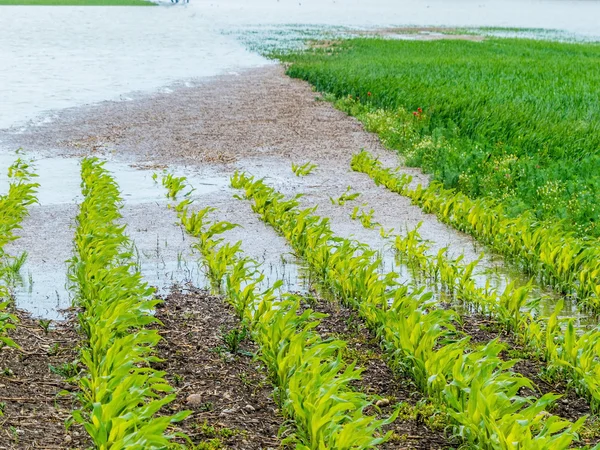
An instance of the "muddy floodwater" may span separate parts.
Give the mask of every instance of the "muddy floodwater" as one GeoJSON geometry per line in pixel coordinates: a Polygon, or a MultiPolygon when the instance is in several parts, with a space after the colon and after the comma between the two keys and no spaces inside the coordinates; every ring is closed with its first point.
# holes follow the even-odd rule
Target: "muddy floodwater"
{"type": "MultiPolygon", "coordinates": [[[[0,193],[7,189],[6,168],[18,157],[32,160],[39,177],[39,203],[33,206],[19,233],[21,238],[5,248],[11,255],[28,254],[20,279],[14,287],[17,305],[39,317],[60,318],[60,310],[70,306],[66,264],[72,254],[75,220],[80,200],[79,158],[91,154],[102,157],[121,188],[124,204],[122,215],[132,242],[135,261],[148,283],[164,294],[175,284],[208,285],[190,239],[178,224],[163,187],[152,178],[166,169],[190,181],[196,208],[216,207],[213,220],[227,220],[242,225],[226,234],[226,241],[242,240],[245,253],[263,264],[267,284],[283,278],[285,290],[305,292],[308,286],[301,264],[295,260],[287,243],[253,213],[249,203],[235,199],[227,181],[234,170],[244,170],[266,180],[287,195],[303,192],[302,206],[318,206],[317,214],[329,217],[335,233],[365,242],[382,253],[385,271],[398,271],[401,280],[410,281],[409,273],[397,263],[389,241],[380,237],[378,229],[367,230],[349,217],[356,204],[375,209],[375,220],[388,229],[404,232],[422,222],[421,235],[432,242],[432,253],[445,246],[454,255],[465,254],[466,262],[478,258],[481,249],[468,237],[450,229],[403,198],[377,187],[364,175],[349,171],[350,156],[364,147],[392,166],[399,163],[394,155],[384,150],[374,136],[365,132],[357,122],[317,99],[307,84],[287,78],[277,64],[257,54],[256,48],[331,32],[357,32],[397,26],[522,27],[562,30],[565,36],[600,39],[600,1],[513,1],[301,0],[210,1],[192,0],[190,4],[176,6],[164,1],[157,7],[0,7],[0,193]],[[294,177],[289,164],[311,160],[320,168],[307,178],[294,177]],[[330,202],[350,187],[362,193],[358,202],[341,207],[330,202]]],[[[482,261],[481,283],[491,276],[500,289],[510,269],[491,257],[482,261]]],[[[553,299],[543,304],[543,315],[553,312],[553,299]]],[[[413,174],[426,184],[427,178],[413,170],[413,174]]],[[[578,315],[574,305],[566,313],[578,315]]]]}
{"type": "MultiPolygon", "coordinates": [[[[132,100],[139,93],[160,89],[174,82],[191,83],[194,78],[226,73],[235,73],[240,69],[266,64],[266,60],[245,48],[239,40],[240,34],[269,30],[270,38],[281,39],[291,24],[295,30],[313,26],[361,28],[409,25],[421,26],[430,25],[517,27],[557,29],[587,37],[599,37],[600,1],[458,0],[226,0],[192,0],[189,4],[172,6],[168,1],[155,8],[115,7],[0,7],[0,128],[23,123],[43,112],[108,99],[132,100]]],[[[52,121],[51,114],[36,121],[52,121]]]]}

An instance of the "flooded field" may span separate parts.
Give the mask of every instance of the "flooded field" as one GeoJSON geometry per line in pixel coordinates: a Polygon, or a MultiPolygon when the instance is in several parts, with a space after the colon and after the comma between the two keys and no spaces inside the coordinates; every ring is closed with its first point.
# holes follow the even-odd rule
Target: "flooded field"
{"type": "Polygon", "coordinates": [[[260,32],[263,40],[283,38],[290,26],[298,30],[334,27],[361,28],[410,25],[415,26],[436,25],[475,27],[480,26],[540,28],[556,29],[584,36],[600,36],[596,20],[600,15],[600,1],[454,1],[434,0],[430,2],[382,0],[371,2],[346,2],[305,0],[300,2],[259,0],[217,2],[205,0],[195,0],[188,4],[172,6],[168,1],[158,8],[112,7],[2,7],[0,14],[0,105],[0,128],[22,124],[31,119],[36,123],[52,120],[52,114],[35,119],[42,112],[111,99],[131,100],[141,93],[163,88],[173,83],[185,85],[200,77],[236,72],[241,69],[266,64],[266,60],[244,47],[239,40],[240,34],[260,32]]]}

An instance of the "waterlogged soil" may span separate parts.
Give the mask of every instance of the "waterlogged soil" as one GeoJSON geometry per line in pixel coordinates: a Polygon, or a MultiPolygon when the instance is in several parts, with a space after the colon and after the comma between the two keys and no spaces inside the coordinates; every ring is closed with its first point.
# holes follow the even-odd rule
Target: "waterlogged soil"
{"type": "Polygon", "coordinates": [[[458,444],[444,435],[443,428],[447,423],[438,422],[438,426],[428,425],[430,417],[426,417],[414,406],[424,398],[409,378],[393,373],[388,365],[375,336],[365,326],[356,313],[338,302],[320,300],[306,305],[317,312],[327,314],[316,329],[323,338],[341,339],[347,342],[345,357],[346,361],[356,360],[358,366],[363,369],[361,380],[354,383],[354,388],[370,396],[378,407],[374,407],[366,413],[374,414],[383,419],[390,416],[399,402],[403,402],[408,405],[394,422],[384,427],[383,432],[393,432],[390,440],[377,448],[388,449],[440,449],[455,448],[458,444]]]}
{"type": "Polygon", "coordinates": [[[272,396],[273,388],[267,377],[264,366],[252,357],[257,348],[249,339],[245,339],[236,354],[230,353],[223,339],[223,335],[240,326],[234,312],[221,298],[194,288],[182,290],[177,289],[164,298],[164,303],[157,310],[156,316],[165,325],[158,330],[163,338],[158,347],[158,355],[164,362],[156,364],[156,368],[167,372],[167,378],[176,391],[176,399],[161,411],[165,414],[173,414],[185,410],[193,411],[191,415],[176,426],[176,430],[186,433],[195,444],[218,439],[224,447],[243,450],[280,448],[278,432],[283,422],[272,396]]]}
{"type": "Polygon", "coordinates": [[[19,345],[20,349],[6,348],[0,349],[0,404],[3,408],[3,415],[0,415],[0,449],[80,449],[89,448],[91,444],[85,431],[81,426],[74,424],[67,430],[65,426],[71,416],[71,411],[78,408],[78,403],[74,396],[76,386],[68,382],[60,371],[64,366],[77,360],[78,356],[76,345],[80,340],[74,325],[74,319],[58,323],[52,322],[47,333],[39,323],[23,311],[16,311],[19,321],[16,330],[10,331],[10,337],[19,345]]]}
{"type": "MultiPolygon", "coordinates": [[[[356,238],[378,250],[391,247],[390,241],[382,238],[378,226],[366,230],[359,221],[349,219],[355,207],[374,211],[373,219],[386,229],[400,234],[421,224],[421,237],[432,242],[431,253],[448,246],[450,255],[465,254],[465,263],[478,258],[481,249],[467,236],[439,222],[433,215],[424,213],[407,199],[375,185],[368,176],[350,170],[350,157],[361,149],[370,151],[388,166],[397,166],[400,162],[395,154],[384,149],[376,136],[365,131],[360,123],[326,102],[304,82],[286,77],[281,66],[268,66],[195,82],[188,87],[174,86],[168,91],[142,96],[127,102],[106,101],[100,104],[62,110],[52,122],[33,127],[0,131],[0,139],[3,148],[23,147],[36,153],[74,157],[92,154],[108,158],[119,168],[119,183],[134,175],[121,167],[128,164],[145,173],[140,179],[148,180],[153,170],[168,168],[178,175],[196,173],[191,184],[201,189],[202,178],[215,180],[219,189],[193,194],[200,207],[217,205],[222,212],[214,213],[240,225],[251,224],[253,213],[232,196],[240,192],[227,188],[228,179],[235,170],[242,170],[259,177],[265,177],[268,183],[287,195],[303,194],[301,205],[307,207],[318,205],[317,214],[330,217],[333,230],[341,236],[356,238]],[[319,165],[315,172],[305,177],[296,177],[291,170],[291,164],[308,162],[319,165]],[[342,206],[331,203],[345,192],[349,185],[360,197],[342,206]]],[[[248,230],[236,229],[223,236],[230,242],[242,238],[245,253],[273,266],[275,275],[281,274],[291,285],[297,272],[293,266],[285,267],[267,244],[274,242],[278,250],[283,245],[265,228],[251,225],[248,230]]],[[[167,217],[165,201],[153,207],[152,217],[167,217]]],[[[415,182],[427,184],[427,177],[415,169],[404,169],[415,177],[415,182]]],[[[145,230],[147,226],[133,217],[128,225],[131,230],[145,230]]],[[[165,282],[172,281],[160,274],[160,267],[148,267],[147,273],[159,274],[165,282]]],[[[182,237],[160,235],[161,241],[175,242],[182,237]]],[[[394,267],[393,257],[386,253],[386,269],[394,267]]],[[[498,267],[496,262],[484,258],[483,267],[498,267]]],[[[172,258],[165,263],[177,267],[177,261],[172,258]]],[[[126,204],[136,201],[135,197],[125,198],[126,204]]],[[[157,284],[154,274],[149,282],[157,284]]],[[[36,229],[31,220],[27,226],[36,229]]],[[[24,249],[30,244],[22,240],[24,249]]],[[[144,233],[139,234],[135,239],[142,239],[144,233]]],[[[33,305],[36,299],[27,299],[33,305]]],[[[284,247],[280,254],[287,255],[284,247]]]]}

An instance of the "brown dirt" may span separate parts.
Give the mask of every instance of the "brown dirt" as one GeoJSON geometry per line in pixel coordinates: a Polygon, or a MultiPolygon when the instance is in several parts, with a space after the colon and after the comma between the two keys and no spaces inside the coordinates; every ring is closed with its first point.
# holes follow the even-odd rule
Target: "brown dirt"
{"type": "Polygon", "coordinates": [[[256,349],[249,339],[244,341],[239,352],[234,355],[227,351],[222,338],[223,334],[239,326],[235,313],[221,298],[209,295],[206,291],[191,288],[185,292],[176,290],[166,297],[163,305],[157,309],[157,317],[164,323],[159,332],[164,338],[158,348],[158,354],[164,361],[155,367],[167,372],[170,384],[176,388],[177,399],[164,410],[165,414],[172,414],[182,410],[192,410],[193,414],[177,426],[178,430],[187,433],[195,444],[217,438],[228,448],[243,449],[268,449],[281,447],[277,435],[283,419],[277,414],[277,406],[272,397],[273,388],[266,375],[264,367],[251,356],[256,349]]]}
{"type": "Polygon", "coordinates": [[[20,320],[16,329],[10,332],[11,338],[20,345],[21,349],[5,348],[1,349],[0,400],[4,406],[4,415],[0,417],[0,449],[76,449],[87,448],[91,445],[83,427],[74,425],[66,432],[64,422],[70,418],[70,412],[79,406],[73,395],[60,395],[61,391],[75,391],[76,387],[68,382],[60,375],[52,371],[49,367],[58,367],[76,360],[79,357],[75,347],[80,340],[75,330],[74,319],[59,323],[52,323],[53,328],[46,334],[38,321],[30,318],[28,314],[22,311],[15,311],[20,320]]]}
{"type": "Polygon", "coordinates": [[[176,162],[189,164],[210,163],[229,163],[248,157],[269,157],[285,158],[310,156],[314,158],[337,159],[342,154],[350,155],[363,147],[381,149],[376,136],[364,132],[360,124],[334,108],[327,102],[315,102],[316,93],[312,93],[305,83],[285,76],[281,66],[269,66],[246,71],[240,76],[230,75],[213,78],[192,88],[173,87],[173,93],[144,96],[132,102],[107,101],[91,106],[64,110],[53,123],[30,129],[22,133],[1,132],[3,146],[21,146],[30,150],[53,150],[65,155],[77,156],[116,149],[116,156],[128,158],[135,154],[138,161],[159,163],[176,162]]]}
{"type": "MultiPolygon", "coordinates": [[[[377,343],[377,339],[364,325],[362,321],[355,312],[337,302],[318,301],[307,305],[316,311],[328,315],[316,329],[324,338],[330,337],[342,339],[347,342],[347,360],[357,359],[359,367],[363,367],[362,379],[354,384],[357,389],[377,399],[385,399],[389,401],[389,406],[382,407],[380,412],[371,411],[383,418],[388,417],[393,411],[394,405],[398,402],[405,402],[411,406],[424,399],[410,379],[393,373],[386,363],[383,353],[377,343]]],[[[427,425],[427,418],[420,416],[418,412],[415,417],[403,415],[391,424],[385,427],[384,431],[393,431],[392,439],[378,448],[384,449],[442,449],[451,448],[457,444],[448,439],[440,429],[433,429],[427,425]]]]}

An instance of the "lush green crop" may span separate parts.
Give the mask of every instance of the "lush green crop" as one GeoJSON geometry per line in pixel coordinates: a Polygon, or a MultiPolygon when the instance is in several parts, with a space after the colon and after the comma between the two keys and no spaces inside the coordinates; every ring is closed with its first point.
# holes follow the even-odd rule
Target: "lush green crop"
{"type": "Polygon", "coordinates": [[[241,255],[240,242],[233,245],[212,238],[237,225],[226,222],[213,223],[206,218],[213,208],[206,208],[194,213],[189,211],[190,202],[184,202],[177,209],[183,224],[187,231],[199,240],[196,246],[202,254],[214,285],[220,287],[224,284],[228,300],[239,316],[250,329],[253,338],[259,347],[259,357],[266,365],[276,388],[275,397],[278,401],[285,416],[293,420],[296,432],[284,441],[295,444],[297,449],[310,450],[338,449],[343,450],[372,448],[388,439],[390,435],[375,436],[383,425],[395,419],[396,413],[387,420],[378,420],[364,413],[372,404],[364,394],[352,390],[350,384],[360,377],[360,370],[342,360],[341,352],[346,343],[338,340],[323,340],[313,330],[323,316],[308,309],[302,310],[299,296],[286,295],[279,299],[276,293],[281,285],[280,281],[261,293],[259,286],[264,279],[257,262],[241,255]]]}
{"type": "Polygon", "coordinates": [[[157,4],[146,0],[0,0],[0,5],[27,5],[50,6],[60,5],[79,6],[153,6],[157,4]]]}
{"type": "Polygon", "coordinates": [[[125,226],[120,224],[121,199],[118,187],[101,162],[94,157],[82,160],[82,189],[84,197],[77,219],[75,238],[75,254],[70,261],[69,276],[76,306],[80,308],[79,321],[88,343],[81,351],[81,362],[87,371],[79,380],[82,409],[74,412],[74,419],[83,424],[97,449],[163,449],[174,445],[167,431],[171,424],[185,418],[190,413],[185,411],[172,416],[157,416],[157,411],[176,398],[164,377],[165,373],[151,368],[151,363],[158,361],[154,349],[161,338],[157,331],[145,327],[159,322],[153,315],[154,308],[160,301],[153,298],[153,290],[144,283],[132,260],[131,243],[125,233],[125,226]]]}
{"type": "Polygon", "coordinates": [[[431,42],[372,39],[351,39],[331,48],[277,55],[291,64],[287,74],[310,81],[319,91],[330,93],[337,106],[362,120],[369,130],[377,132],[388,147],[398,150],[408,164],[422,167],[447,188],[456,188],[471,198],[488,197],[501,201],[512,216],[529,210],[537,220],[560,222],[562,226],[581,235],[600,236],[600,169],[600,105],[597,101],[600,83],[600,47],[596,44],[570,44],[518,39],[490,39],[480,42],[442,40],[431,42]]]}
{"type": "Polygon", "coordinates": [[[253,200],[253,210],[285,236],[299,255],[303,257],[323,288],[357,310],[369,326],[375,330],[395,367],[412,375],[418,386],[441,404],[455,420],[455,433],[482,448],[491,449],[514,449],[521,448],[544,449],[568,448],[585,419],[572,424],[544,411],[558,398],[550,393],[536,400],[518,395],[520,388],[531,387],[531,381],[509,370],[516,361],[502,361],[499,356],[504,347],[494,341],[479,349],[470,352],[467,345],[468,339],[452,339],[456,334],[453,323],[456,315],[453,311],[437,309],[430,302],[431,294],[425,294],[420,290],[412,291],[395,281],[396,273],[381,275],[379,269],[381,262],[367,246],[333,235],[327,220],[314,215],[314,209],[299,210],[297,198],[288,199],[263,183],[236,173],[232,178],[232,187],[244,188],[246,197],[253,200]]]}

